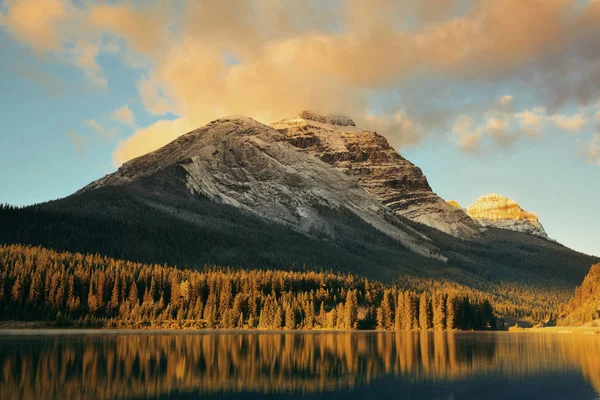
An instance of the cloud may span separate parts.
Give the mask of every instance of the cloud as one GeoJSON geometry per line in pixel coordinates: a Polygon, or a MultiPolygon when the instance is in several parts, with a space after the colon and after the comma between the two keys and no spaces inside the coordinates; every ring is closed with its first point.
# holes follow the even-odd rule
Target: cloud
{"type": "Polygon", "coordinates": [[[549,120],[554,123],[557,127],[561,129],[575,134],[580,132],[586,125],[588,121],[586,117],[581,113],[570,116],[562,115],[559,114],[548,117],[549,120]]]}
{"type": "Polygon", "coordinates": [[[514,97],[510,95],[501,96],[498,100],[499,105],[502,111],[508,112],[512,109],[514,101],[514,97]]]}
{"type": "Polygon", "coordinates": [[[87,15],[89,24],[103,32],[108,32],[121,37],[125,38],[130,47],[137,52],[146,54],[154,52],[164,47],[168,43],[170,35],[167,25],[161,14],[167,11],[160,4],[155,8],[144,7],[140,8],[133,8],[126,4],[101,4],[91,6],[87,15]]]}
{"type": "Polygon", "coordinates": [[[509,131],[509,125],[507,117],[491,117],[486,120],[485,126],[485,131],[495,142],[503,147],[508,148],[514,143],[517,138],[515,134],[509,131]]]}
{"type": "Polygon", "coordinates": [[[107,86],[107,80],[103,76],[100,68],[96,61],[96,58],[99,53],[99,49],[96,45],[87,43],[82,45],[77,46],[74,50],[75,54],[75,64],[83,70],[87,79],[91,82],[98,86],[105,87],[107,86]]]}
{"type": "MultiPolygon", "coordinates": [[[[454,2],[431,2],[432,13],[423,25],[407,29],[397,29],[397,23],[407,16],[407,4],[382,1],[375,6],[364,1],[354,0],[343,4],[342,11],[316,10],[313,6],[284,8],[278,0],[258,12],[248,12],[254,9],[251,1],[225,2],[208,5],[203,1],[187,3],[181,38],[174,36],[168,48],[152,61],[153,67],[148,77],[141,79],[137,86],[145,108],[152,114],[161,115],[170,112],[200,125],[222,115],[240,113],[268,122],[292,115],[303,109],[310,109],[323,113],[345,113],[376,126],[398,146],[418,143],[426,132],[419,117],[412,115],[408,121],[397,119],[401,109],[407,115],[406,108],[399,104],[376,123],[367,117],[370,91],[394,86],[426,69],[449,78],[460,77],[496,78],[511,75],[520,68],[527,70],[533,61],[540,60],[568,42],[578,40],[578,36],[570,32],[572,20],[565,17],[571,8],[567,0],[536,0],[525,5],[516,0],[498,1],[480,0],[467,12],[460,13],[454,2]],[[315,17],[326,15],[325,23],[319,17],[312,23],[294,24],[294,13],[299,10],[315,17]],[[237,65],[229,65],[225,53],[234,54],[239,61],[237,65]],[[207,20],[207,13],[219,17],[207,20]],[[342,28],[333,29],[337,21],[342,28]],[[275,12],[266,12],[271,6],[275,12]]],[[[463,135],[461,148],[472,149],[486,135],[499,145],[509,148],[519,136],[510,130],[509,119],[502,115],[490,115],[481,131],[463,135]]],[[[511,113],[515,102],[513,96],[505,95],[497,99],[497,113],[511,113]]],[[[529,134],[540,128],[533,115],[521,115],[522,129],[529,134]]],[[[133,41],[137,35],[121,32],[133,41]]],[[[414,12],[418,5],[408,3],[414,12]]],[[[314,21],[308,17],[300,21],[314,21]]]]}
{"type": "Polygon", "coordinates": [[[114,138],[117,134],[116,130],[114,129],[107,128],[103,125],[94,119],[90,119],[86,121],[85,122],[85,126],[86,125],[92,129],[97,135],[103,138],[108,139],[114,138]]]}
{"type": "Polygon", "coordinates": [[[589,142],[580,144],[580,150],[585,159],[589,164],[599,166],[600,168],[600,133],[596,133],[589,142]]]}
{"type": "Polygon", "coordinates": [[[57,60],[71,64],[82,70],[87,80],[97,86],[106,87],[107,83],[96,60],[101,50],[98,44],[99,34],[95,33],[84,21],[84,12],[74,3],[68,0],[13,0],[8,3],[4,12],[0,14],[0,26],[9,31],[14,37],[27,44],[39,54],[55,56],[57,60]]]}
{"type": "Polygon", "coordinates": [[[90,143],[89,138],[78,133],[73,131],[67,132],[67,137],[76,151],[82,158],[86,150],[90,143]]]}
{"type": "Polygon", "coordinates": [[[7,13],[2,15],[1,25],[8,29],[11,33],[38,50],[43,51],[59,50],[61,46],[60,30],[60,22],[67,18],[66,2],[62,0],[14,0],[8,4],[7,13]]]}
{"type": "Polygon", "coordinates": [[[131,126],[135,125],[134,124],[134,116],[133,111],[127,106],[129,105],[125,105],[113,111],[113,118],[119,122],[124,125],[131,126]]]}
{"type": "Polygon", "coordinates": [[[518,120],[521,131],[526,134],[532,136],[538,136],[542,134],[542,129],[545,122],[546,116],[546,112],[545,108],[541,107],[534,107],[532,109],[517,113],[513,116],[518,120]]]}
{"type": "Polygon", "coordinates": [[[144,78],[138,82],[137,88],[141,99],[146,111],[153,115],[163,115],[171,112],[175,110],[169,99],[160,93],[160,89],[157,84],[153,82],[150,78],[144,78]]]}
{"type": "Polygon", "coordinates": [[[451,131],[458,137],[457,142],[458,147],[463,151],[469,153],[478,153],[482,151],[482,143],[481,145],[483,129],[481,128],[474,130],[474,121],[472,117],[465,115],[461,115],[456,118],[451,131]]]}
{"type": "Polygon", "coordinates": [[[517,141],[522,140],[529,136],[538,136],[542,134],[542,130],[546,117],[544,107],[535,107],[531,109],[518,112],[507,112],[513,108],[514,97],[510,96],[499,97],[487,110],[477,108],[472,115],[462,114],[455,118],[451,131],[458,137],[457,142],[459,149],[468,153],[478,153],[484,151],[484,144],[494,144],[506,149],[511,148],[517,141]]]}
{"type": "MultiPolygon", "coordinates": [[[[437,98],[448,86],[488,83],[487,90],[495,83],[516,84],[538,97],[530,102],[555,114],[563,104],[571,102],[586,104],[600,91],[600,52],[596,51],[600,36],[600,7],[597,1],[583,4],[574,0],[476,0],[468,3],[458,0],[358,0],[318,2],[299,0],[180,0],[176,11],[171,10],[171,2],[108,2],[53,0],[14,0],[1,9],[1,24],[18,39],[45,54],[55,54],[81,69],[89,81],[101,86],[108,84],[97,60],[103,52],[118,56],[141,73],[137,86],[143,106],[150,115],[173,114],[187,126],[196,127],[224,114],[245,114],[265,122],[275,121],[307,108],[322,113],[343,113],[368,123],[387,136],[397,146],[413,145],[437,131],[448,131],[457,116],[472,114],[476,98],[469,104],[447,105],[437,98]],[[402,95],[391,96],[384,112],[371,113],[374,94],[396,92],[402,95]],[[426,82],[433,76],[439,84],[425,97],[419,85],[402,92],[412,81],[426,82]]],[[[506,94],[477,116],[484,119],[466,133],[457,133],[460,147],[469,151],[480,148],[483,141],[508,148],[523,136],[539,135],[547,118],[530,107],[516,114],[517,101],[506,94]]],[[[576,131],[581,120],[554,115],[548,119],[561,128],[576,131]]],[[[166,142],[142,129],[135,134],[154,146],[166,142]]],[[[121,148],[120,161],[137,152],[121,148]]],[[[488,99],[496,98],[491,89],[488,99]]],[[[178,125],[167,121],[170,128],[178,125]]]]}
{"type": "Polygon", "coordinates": [[[354,118],[358,126],[367,128],[386,135],[389,139],[392,145],[398,150],[403,147],[408,147],[416,144],[420,141],[422,134],[422,128],[419,122],[412,117],[404,110],[400,110],[391,115],[385,115],[381,116],[369,114],[354,118]]]}
{"type": "Polygon", "coordinates": [[[155,150],[167,144],[178,137],[198,127],[195,123],[185,119],[181,118],[174,120],[160,120],[145,128],[139,129],[135,132],[133,136],[119,142],[113,155],[113,164],[119,166],[127,161],[155,150]]]}

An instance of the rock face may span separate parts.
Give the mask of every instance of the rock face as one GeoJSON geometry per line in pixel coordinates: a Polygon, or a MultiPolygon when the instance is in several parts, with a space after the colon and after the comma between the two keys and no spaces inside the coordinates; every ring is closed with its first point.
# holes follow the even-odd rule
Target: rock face
{"type": "Polygon", "coordinates": [[[285,119],[271,125],[285,135],[286,140],[296,147],[324,161],[355,180],[376,199],[399,215],[435,228],[451,235],[465,238],[470,237],[480,230],[480,226],[467,216],[465,212],[450,205],[433,192],[422,170],[401,156],[388,142],[384,137],[373,131],[358,129],[350,117],[325,117],[306,111],[293,118],[285,119]]]}
{"type": "Polygon", "coordinates": [[[544,238],[548,237],[543,227],[535,214],[522,209],[517,202],[497,194],[489,194],[479,198],[467,208],[467,214],[484,226],[491,226],[504,229],[508,229],[538,236],[544,238]]]}
{"type": "Polygon", "coordinates": [[[458,209],[461,209],[462,211],[462,208],[459,203],[453,200],[449,200],[448,203],[450,205],[458,209]]]}
{"type": "MultiPolygon", "coordinates": [[[[416,253],[444,260],[427,237],[409,226],[369,194],[351,177],[292,145],[281,132],[249,118],[241,116],[231,116],[218,119],[205,126],[184,135],[158,150],[125,163],[118,171],[87,186],[81,192],[105,186],[125,185],[138,181],[157,181],[157,185],[162,181],[176,181],[175,174],[183,174],[186,189],[189,193],[203,195],[215,201],[238,207],[277,223],[288,225],[302,232],[338,239],[330,221],[322,210],[347,210],[378,230],[395,239],[416,253]],[[172,179],[163,172],[174,170],[172,179]]],[[[341,118],[339,123],[352,123],[341,118]]]]}

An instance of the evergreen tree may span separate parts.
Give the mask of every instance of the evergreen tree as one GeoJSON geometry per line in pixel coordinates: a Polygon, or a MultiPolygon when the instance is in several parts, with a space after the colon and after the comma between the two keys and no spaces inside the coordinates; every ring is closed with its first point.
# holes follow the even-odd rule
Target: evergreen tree
{"type": "Polygon", "coordinates": [[[354,330],[357,328],[358,316],[358,309],[357,290],[349,290],[346,295],[345,312],[345,320],[344,329],[354,330]]]}
{"type": "Polygon", "coordinates": [[[429,299],[426,292],[423,292],[420,297],[419,306],[419,326],[421,330],[425,331],[431,329],[431,316],[429,311],[430,305],[429,299]]]}

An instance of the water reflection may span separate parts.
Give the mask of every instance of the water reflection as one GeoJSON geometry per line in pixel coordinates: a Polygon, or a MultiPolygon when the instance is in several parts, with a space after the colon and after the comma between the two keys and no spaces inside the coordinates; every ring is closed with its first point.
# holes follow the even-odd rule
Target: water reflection
{"type": "Polygon", "coordinates": [[[592,393],[600,394],[600,338],[590,335],[406,333],[359,333],[243,333],[125,334],[10,336],[0,337],[0,398],[121,398],[175,395],[187,392],[196,394],[251,393],[305,394],[354,390],[367,387],[376,395],[378,381],[384,378],[407,385],[434,386],[457,382],[491,378],[507,381],[534,377],[575,375],[582,376],[592,393]]]}

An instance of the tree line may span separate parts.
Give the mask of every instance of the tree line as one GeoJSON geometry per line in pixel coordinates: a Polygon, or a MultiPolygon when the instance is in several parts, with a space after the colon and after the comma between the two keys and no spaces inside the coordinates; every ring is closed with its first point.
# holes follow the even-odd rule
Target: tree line
{"type": "Polygon", "coordinates": [[[449,330],[459,329],[472,330],[494,329],[496,325],[494,311],[488,299],[480,294],[450,289],[416,292],[347,274],[310,271],[242,270],[214,267],[200,271],[153,264],[145,264],[115,259],[104,256],[55,251],[43,248],[19,245],[2,245],[0,249],[0,318],[7,320],[52,320],[58,325],[147,328],[154,327],[248,329],[318,329],[449,330]]]}

